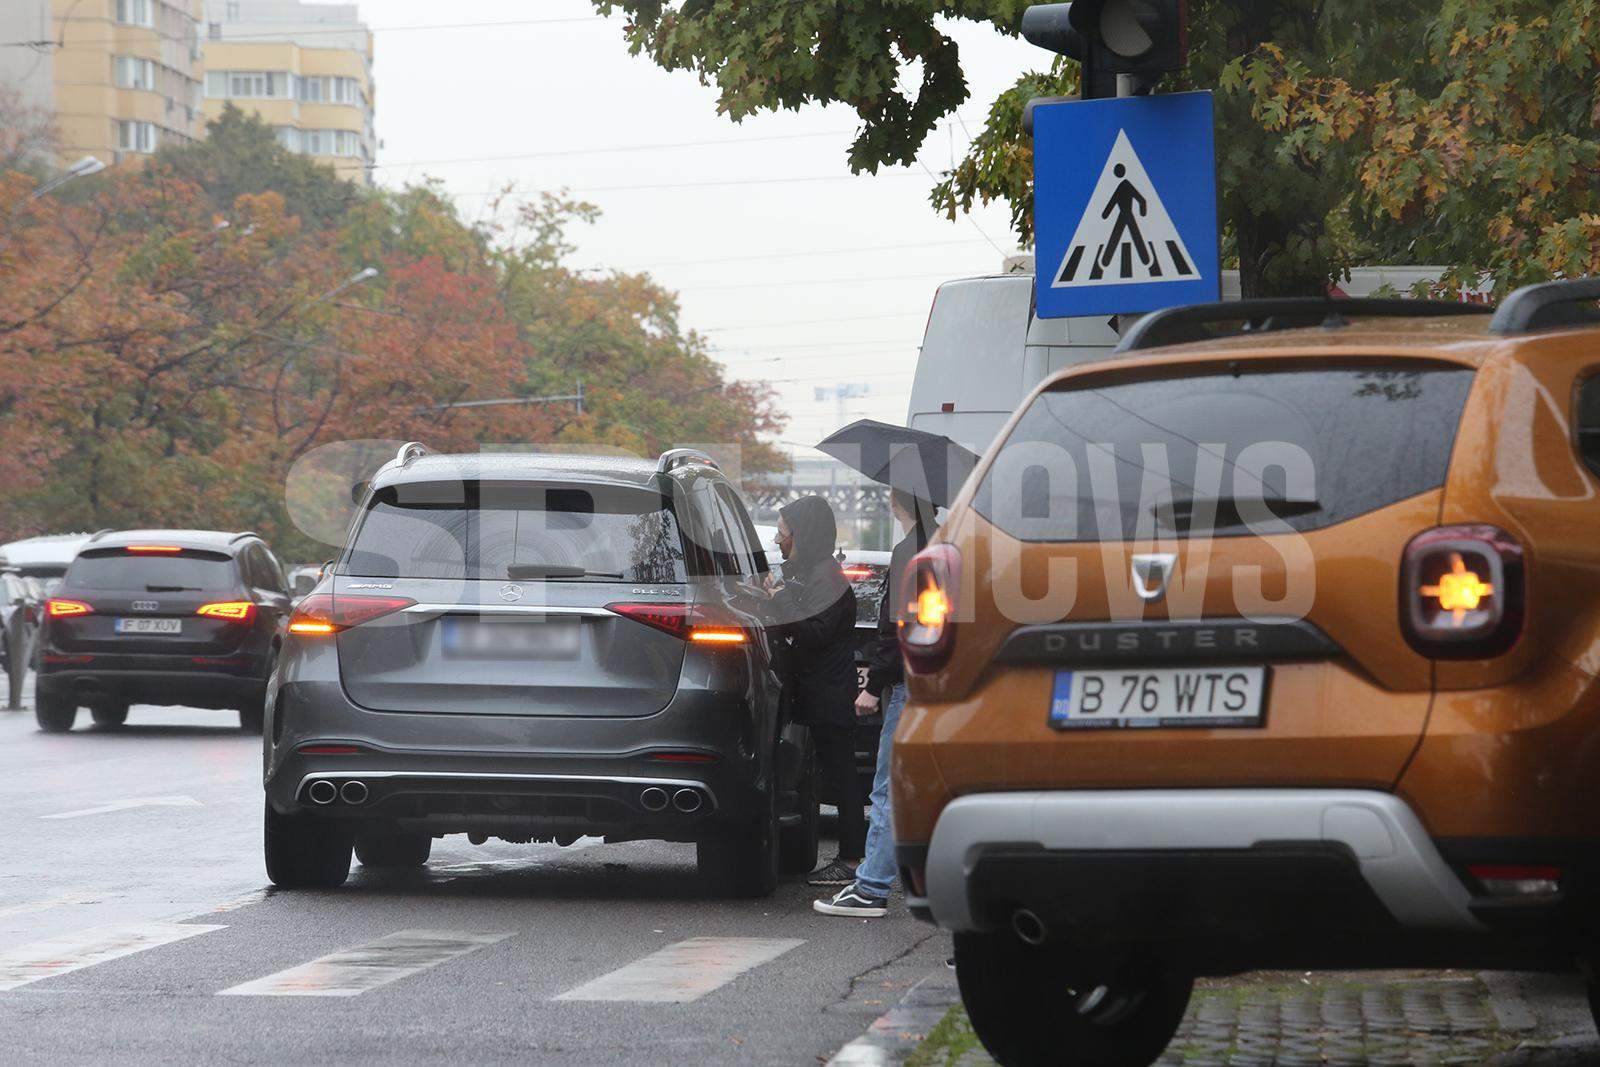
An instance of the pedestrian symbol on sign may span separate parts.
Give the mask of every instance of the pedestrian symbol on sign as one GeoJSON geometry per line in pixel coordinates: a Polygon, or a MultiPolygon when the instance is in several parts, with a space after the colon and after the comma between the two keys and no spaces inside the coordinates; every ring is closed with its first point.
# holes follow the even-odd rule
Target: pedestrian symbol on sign
{"type": "Polygon", "coordinates": [[[1195,280],[1197,275],[1192,258],[1123,129],[1118,135],[1059,267],[1050,283],[1052,288],[1195,280]]]}

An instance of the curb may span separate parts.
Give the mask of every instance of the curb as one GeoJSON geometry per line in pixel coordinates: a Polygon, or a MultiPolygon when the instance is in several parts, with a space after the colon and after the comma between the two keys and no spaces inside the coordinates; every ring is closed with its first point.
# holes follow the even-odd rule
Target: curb
{"type": "Polygon", "coordinates": [[[895,1006],[875,1020],[866,1032],[846,1045],[827,1062],[827,1067],[885,1067],[902,1062],[944,1017],[951,1007],[959,1005],[961,1001],[954,971],[945,964],[915,984],[895,1006]]]}

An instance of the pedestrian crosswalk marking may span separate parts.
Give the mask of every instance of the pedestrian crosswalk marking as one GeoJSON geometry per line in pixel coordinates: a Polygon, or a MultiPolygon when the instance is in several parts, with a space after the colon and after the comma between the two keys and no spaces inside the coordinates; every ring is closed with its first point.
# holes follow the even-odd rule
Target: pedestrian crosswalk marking
{"type": "Polygon", "coordinates": [[[665,1003],[685,1003],[701,998],[755,967],[775,959],[805,942],[797,939],[698,937],[673,944],[555,997],[559,1001],[619,1001],[665,1003]]]}
{"type": "Polygon", "coordinates": [[[217,995],[353,997],[513,937],[513,932],[486,932],[422,929],[397,932],[222,991],[217,995]]]}
{"type": "Polygon", "coordinates": [[[1198,277],[1192,257],[1124,130],[1119,133],[1050,286],[1057,288],[1194,280],[1198,277]]]}
{"type": "Polygon", "coordinates": [[[48,978],[78,970],[205,933],[226,928],[218,925],[182,924],[167,922],[148,922],[144,923],[97,927],[26,944],[0,953],[0,993],[48,978]]]}

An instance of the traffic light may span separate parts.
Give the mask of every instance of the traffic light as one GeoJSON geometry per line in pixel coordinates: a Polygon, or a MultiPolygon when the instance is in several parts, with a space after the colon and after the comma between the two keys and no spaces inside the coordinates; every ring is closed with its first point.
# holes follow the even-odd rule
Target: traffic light
{"type": "Polygon", "coordinates": [[[1024,11],[1020,33],[1031,43],[1081,62],[1084,99],[1149,93],[1163,73],[1183,68],[1187,57],[1187,0],[1077,0],[1071,3],[1033,5],[1024,11]],[[1119,86],[1119,76],[1127,77],[1119,86]]]}

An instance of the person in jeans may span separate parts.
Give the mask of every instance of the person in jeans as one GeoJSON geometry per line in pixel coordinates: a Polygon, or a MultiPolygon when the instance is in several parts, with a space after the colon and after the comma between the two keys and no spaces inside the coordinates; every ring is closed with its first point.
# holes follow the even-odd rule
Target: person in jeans
{"type": "Polygon", "coordinates": [[[865,799],[855,765],[854,736],[856,677],[851,640],[857,614],[855,595],[835,556],[836,524],[832,509],[822,497],[808,495],[781,508],[777,542],[783,558],[783,584],[774,592],[775,636],[786,642],[785,699],[791,720],[808,726],[814,744],[820,776],[832,784],[839,811],[839,850],[836,858],[813,873],[811,879],[837,879],[838,885],[850,881],[863,855],[866,834],[865,799]]]}
{"type": "Polygon", "coordinates": [[[906,699],[902,659],[898,645],[896,616],[902,594],[903,575],[911,558],[926,546],[933,508],[928,503],[897,489],[891,495],[891,512],[906,534],[892,552],[888,579],[880,605],[877,635],[867,651],[869,681],[854,703],[857,715],[872,715],[887,690],[874,779],[870,797],[871,807],[864,858],[850,884],[833,896],[814,901],[814,910],[823,914],[871,917],[886,915],[888,897],[897,874],[889,794],[889,776],[894,734],[906,699]]]}

